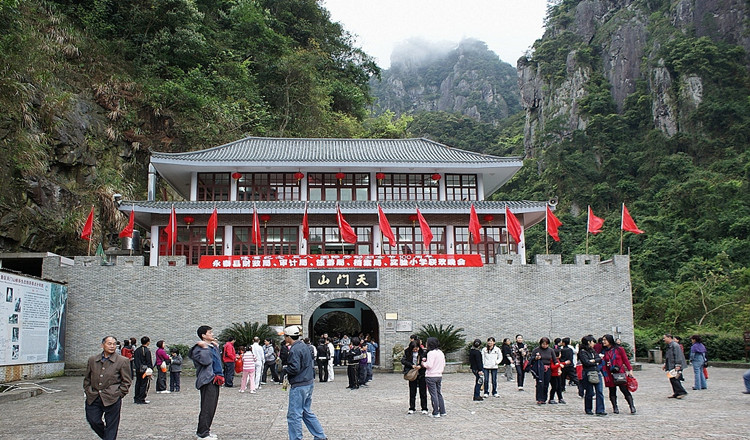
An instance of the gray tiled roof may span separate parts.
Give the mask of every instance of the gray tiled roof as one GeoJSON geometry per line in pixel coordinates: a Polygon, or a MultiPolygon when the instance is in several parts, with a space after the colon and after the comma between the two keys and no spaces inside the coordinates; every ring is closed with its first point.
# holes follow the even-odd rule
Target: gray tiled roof
{"type": "Polygon", "coordinates": [[[193,152],[177,153],[151,152],[151,160],[155,162],[163,161],[230,162],[325,162],[364,163],[376,162],[385,163],[412,163],[416,162],[443,163],[500,163],[521,161],[520,157],[500,157],[472,152],[451,147],[424,138],[404,139],[348,139],[274,138],[247,137],[221,146],[193,152]]]}
{"type": "MultiPolygon", "coordinates": [[[[230,213],[247,213],[252,211],[254,204],[258,212],[267,213],[281,213],[298,214],[304,212],[305,201],[261,201],[257,202],[231,201],[216,202],[194,201],[171,202],[159,201],[124,201],[120,207],[122,212],[129,212],[132,205],[139,211],[151,212],[157,214],[168,213],[173,203],[176,211],[181,214],[188,213],[210,213],[215,206],[219,212],[230,213]]],[[[545,201],[393,201],[381,201],[380,204],[385,213],[415,213],[417,205],[421,212],[445,214],[468,213],[472,202],[478,213],[497,213],[503,211],[506,205],[515,213],[544,211],[546,205],[545,201]]],[[[376,214],[378,201],[344,201],[338,202],[343,213],[355,213],[376,214]]],[[[308,213],[313,214],[335,213],[337,201],[309,201],[308,206],[308,213]]]]}

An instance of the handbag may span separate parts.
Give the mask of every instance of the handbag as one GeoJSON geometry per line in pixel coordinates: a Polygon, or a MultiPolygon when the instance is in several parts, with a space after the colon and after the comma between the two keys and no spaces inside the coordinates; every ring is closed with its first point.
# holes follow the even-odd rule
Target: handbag
{"type": "Polygon", "coordinates": [[[637,391],[638,387],[638,383],[635,377],[629,376],[627,378],[627,385],[629,392],[633,392],[637,391]]]}
{"type": "Polygon", "coordinates": [[[418,376],[418,369],[412,367],[409,371],[404,374],[404,379],[410,381],[414,381],[418,376]]]}
{"type": "MultiPolygon", "coordinates": [[[[615,385],[620,385],[627,384],[627,373],[621,372],[619,366],[613,366],[610,370],[615,385]]],[[[616,357],[617,352],[616,348],[611,359],[614,364],[616,357]]]]}
{"type": "Polygon", "coordinates": [[[622,385],[627,384],[627,379],[628,377],[626,373],[612,373],[613,378],[615,386],[616,385],[622,385]]]}
{"type": "Polygon", "coordinates": [[[478,374],[477,379],[477,384],[481,387],[484,383],[484,378],[483,374],[478,374]]]}
{"type": "Polygon", "coordinates": [[[708,368],[704,366],[702,370],[703,370],[703,374],[706,380],[707,379],[709,378],[709,374],[707,369],[708,368]]]}
{"type": "Polygon", "coordinates": [[[599,374],[597,370],[592,370],[586,372],[588,382],[591,384],[599,384],[600,380],[599,374]]]}
{"type": "Polygon", "coordinates": [[[241,357],[236,360],[234,368],[236,374],[237,373],[242,373],[244,365],[243,366],[243,361],[242,357],[241,357]]]}
{"type": "Polygon", "coordinates": [[[166,361],[162,361],[162,362],[159,367],[160,367],[161,372],[163,372],[163,373],[167,371],[167,366],[166,361]]]}

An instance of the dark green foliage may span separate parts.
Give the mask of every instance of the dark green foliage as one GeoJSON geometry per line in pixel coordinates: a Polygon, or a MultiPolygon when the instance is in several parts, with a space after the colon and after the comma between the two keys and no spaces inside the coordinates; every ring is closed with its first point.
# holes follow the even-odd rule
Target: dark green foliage
{"type": "Polygon", "coordinates": [[[252,323],[248,322],[241,323],[233,323],[219,334],[218,339],[221,343],[228,341],[232,337],[236,339],[235,343],[235,347],[252,345],[253,341],[253,338],[257,336],[262,341],[266,338],[270,338],[276,341],[280,340],[278,336],[272,328],[265,324],[260,324],[257,322],[252,323]]]}
{"type": "Polygon", "coordinates": [[[171,352],[176,349],[181,356],[182,356],[184,360],[189,359],[188,355],[189,351],[192,347],[184,344],[172,344],[168,345],[168,353],[171,357],[171,352]]]}
{"type": "Polygon", "coordinates": [[[434,337],[438,339],[442,351],[447,354],[457,351],[464,347],[466,343],[465,336],[463,333],[464,328],[456,328],[452,325],[443,326],[443,324],[437,325],[431,324],[427,324],[422,326],[420,330],[417,334],[425,345],[427,338],[434,337]]]}
{"type": "Polygon", "coordinates": [[[413,115],[413,119],[407,129],[411,136],[428,138],[453,147],[471,151],[484,152],[495,144],[498,134],[498,128],[490,124],[477,121],[470,117],[457,113],[435,112],[420,112],[413,115]]]}
{"type": "MultiPolygon", "coordinates": [[[[622,110],[616,110],[602,66],[599,46],[585,49],[569,30],[577,1],[565,0],[551,7],[545,38],[536,42],[534,54],[520,62],[539,66],[549,87],[554,87],[567,78],[566,61],[574,49],[576,66],[590,69],[584,97],[578,101],[578,109],[587,122],[586,129],[569,131],[566,116],[545,121],[544,129],[536,132],[532,157],[527,157],[524,168],[492,198],[502,200],[560,198],[557,215],[564,224],[560,229],[561,243],[550,242],[550,252],[562,254],[565,261],[585,251],[586,205],[591,205],[596,215],[605,219],[603,233],[589,237],[589,253],[601,254],[603,259],[619,252],[621,202],[625,202],[639,227],[647,232],[642,235],[624,233],[624,252],[631,254],[632,283],[638,356],[644,356],[666,329],[673,332],[701,331],[727,332],[727,338],[735,338],[750,327],[750,220],[750,154],[746,144],[750,136],[750,79],[746,55],[741,48],[712,39],[676,33],[667,15],[670,1],[639,1],[649,16],[649,40],[657,56],[648,56],[655,63],[662,59],[672,78],[670,94],[678,110],[679,132],[671,137],[654,129],[652,109],[655,93],[643,79],[636,82],[635,92],[625,99],[622,110]],[[693,95],[697,84],[702,93],[693,95]]],[[[527,230],[527,256],[545,252],[545,233],[543,227],[527,230]]],[[[595,41],[606,41],[606,36],[596,35],[595,41]]]]}
{"type": "MultiPolygon", "coordinates": [[[[709,333],[698,333],[701,337],[704,345],[707,351],[707,358],[709,362],[714,361],[729,361],[742,359],[745,355],[744,348],[744,340],[741,333],[713,332],[709,333]]],[[[655,349],[666,350],[666,345],[663,341],[663,336],[667,331],[660,332],[652,330],[636,330],[636,339],[637,357],[642,358],[647,358],[649,349],[655,349]]],[[[690,338],[695,332],[685,331],[678,334],[671,332],[674,336],[681,336],[681,342],[684,348],[686,360],[688,360],[690,355],[691,342],[690,338]]]]}

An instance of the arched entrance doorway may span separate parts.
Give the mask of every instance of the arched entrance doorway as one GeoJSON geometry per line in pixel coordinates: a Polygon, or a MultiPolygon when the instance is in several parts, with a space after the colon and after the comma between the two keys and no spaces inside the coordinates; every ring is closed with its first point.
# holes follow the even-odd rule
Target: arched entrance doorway
{"type": "MultiPolygon", "coordinates": [[[[325,332],[331,337],[341,337],[345,334],[349,336],[370,335],[373,341],[379,343],[379,325],[377,316],[371,308],[359,300],[346,298],[339,298],[322,303],[313,313],[308,323],[308,334],[312,336],[311,340],[316,342],[325,332]]],[[[379,346],[376,355],[375,364],[380,365],[379,346]]]]}

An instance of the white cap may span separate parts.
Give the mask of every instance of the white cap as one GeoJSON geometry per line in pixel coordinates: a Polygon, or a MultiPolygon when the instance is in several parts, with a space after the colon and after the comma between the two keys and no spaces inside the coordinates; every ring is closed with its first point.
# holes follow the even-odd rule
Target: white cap
{"type": "Polygon", "coordinates": [[[300,336],[301,334],[301,327],[297,325],[291,325],[293,326],[289,326],[284,329],[284,335],[287,336],[300,336]]]}

